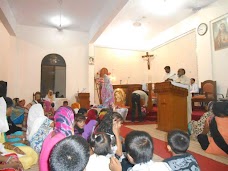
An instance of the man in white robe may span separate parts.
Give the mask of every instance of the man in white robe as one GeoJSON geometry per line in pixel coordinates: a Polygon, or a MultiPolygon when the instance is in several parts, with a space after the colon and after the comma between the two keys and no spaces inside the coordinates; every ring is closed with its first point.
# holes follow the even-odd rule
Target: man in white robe
{"type": "MultiPolygon", "coordinates": [[[[186,76],[185,75],[185,70],[182,68],[181,67],[178,71],[178,77],[175,81],[175,82],[180,83],[186,85],[190,86],[188,85],[190,85],[190,79],[186,76]]],[[[189,88],[188,89],[187,104],[187,122],[189,123],[191,121],[192,109],[191,100],[192,96],[189,90],[189,88]]]]}
{"type": "Polygon", "coordinates": [[[171,71],[170,66],[165,66],[164,70],[165,70],[166,73],[165,74],[163,78],[163,81],[174,81],[176,78],[176,74],[172,72],[171,71]]]}
{"type": "Polygon", "coordinates": [[[195,83],[195,79],[193,78],[191,78],[190,82],[191,82],[190,87],[190,91],[191,95],[193,93],[199,93],[199,88],[197,84],[195,83]]]}

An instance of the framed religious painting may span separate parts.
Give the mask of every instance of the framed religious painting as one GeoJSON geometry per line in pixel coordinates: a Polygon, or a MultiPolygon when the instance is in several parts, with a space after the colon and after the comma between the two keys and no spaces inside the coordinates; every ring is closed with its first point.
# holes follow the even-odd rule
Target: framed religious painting
{"type": "Polygon", "coordinates": [[[226,48],[228,48],[228,14],[225,15],[215,20],[212,24],[213,38],[214,46],[214,50],[216,51],[226,48]]]}

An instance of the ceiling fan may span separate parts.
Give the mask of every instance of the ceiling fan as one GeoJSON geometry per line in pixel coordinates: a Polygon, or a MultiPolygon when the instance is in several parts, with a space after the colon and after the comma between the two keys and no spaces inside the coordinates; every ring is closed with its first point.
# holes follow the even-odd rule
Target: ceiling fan
{"type": "Polygon", "coordinates": [[[212,3],[218,0],[192,0],[189,5],[188,8],[192,10],[192,12],[197,12],[202,9],[208,6],[212,3]]]}

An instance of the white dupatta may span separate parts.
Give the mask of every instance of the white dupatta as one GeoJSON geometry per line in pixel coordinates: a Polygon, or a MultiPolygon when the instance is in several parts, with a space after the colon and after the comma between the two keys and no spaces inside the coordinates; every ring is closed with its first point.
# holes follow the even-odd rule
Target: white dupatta
{"type": "Polygon", "coordinates": [[[26,136],[27,140],[31,140],[33,135],[38,131],[40,127],[44,122],[47,118],[48,119],[44,114],[44,111],[41,105],[42,104],[34,104],[34,106],[33,104],[29,110],[27,124],[27,129],[26,136]]]}
{"type": "Polygon", "coordinates": [[[4,133],[8,131],[9,129],[9,128],[6,116],[6,110],[7,106],[5,101],[3,97],[0,97],[0,133],[4,133]]]}

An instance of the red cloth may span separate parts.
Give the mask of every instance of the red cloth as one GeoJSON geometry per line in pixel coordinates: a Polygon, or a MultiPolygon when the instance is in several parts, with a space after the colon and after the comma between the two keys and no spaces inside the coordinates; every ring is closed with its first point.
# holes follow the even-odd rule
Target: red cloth
{"type": "Polygon", "coordinates": [[[90,109],[87,114],[87,118],[85,122],[85,124],[88,124],[90,120],[96,120],[97,118],[98,113],[97,110],[93,109],[90,109]]]}

